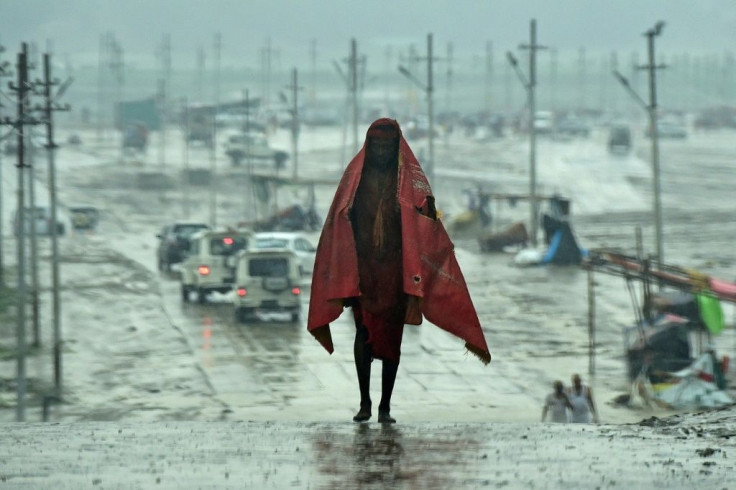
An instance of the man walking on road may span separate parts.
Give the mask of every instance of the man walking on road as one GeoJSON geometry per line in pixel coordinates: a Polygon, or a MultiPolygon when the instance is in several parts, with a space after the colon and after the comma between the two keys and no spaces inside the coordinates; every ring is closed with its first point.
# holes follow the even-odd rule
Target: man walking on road
{"type": "Polygon", "coordinates": [[[382,360],[382,391],[377,420],[382,423],[395,423],[390,414],[390,403],[399,363],[404,323],[419,325],[423,316],[431,322],[466,341],[466,347],[487,364],[491,357],[463,277],[455,258],[452,244],[437,214],[431,189],[421,168],[403,136],[396,120],[383,118],[376,121],[369,128],[364,146],[346,168],[325,221],[317,250],[311,290],[308,329],[330,353],[334,350],[328,324],[339,317],[344,307],[351,306],[356,328],[354,355],[360,393],[360,409],[352,420],[363,423],[372,417],[372,403],[369,392],[371,364],[374,358],[382,360]]]}
{"type": "Polygon", "coordinates": [[[592,391],[590,387],[582,384],[581,377],[577,374],[572,375],[572,386],[566,390],[569,399],[572,406],[571,415],[571,422],[576,423],[590,423],[592,414],[594,423],[599,423],[598,415],[593,398],[592,391]]]}

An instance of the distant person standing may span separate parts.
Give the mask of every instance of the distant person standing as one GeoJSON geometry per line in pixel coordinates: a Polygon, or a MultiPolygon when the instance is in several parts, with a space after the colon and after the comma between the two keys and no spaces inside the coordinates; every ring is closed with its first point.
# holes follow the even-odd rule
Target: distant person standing
{"type": "Polygon", "coordinates": [[[546,421],[548,412],[550,415],[550,421],[557,423],[566,423],[569,421],[568,410],[572,411],[573,407],[565,391],[563,383],[558,380],[553,383],[554,390],[546,397],[542,415],[542,422],[546,421]]]}
{"type": "Polygon", "coordinates": [[[582,384],[581,377],[577,374],[572,375],[572,386],[566,390],[569,399],[572,406],[572,411],[571,422],[576,423],[591,423],[591,413],[594,422],[598,423],[599,419],[594,402],[591,387],[582,384]]]}

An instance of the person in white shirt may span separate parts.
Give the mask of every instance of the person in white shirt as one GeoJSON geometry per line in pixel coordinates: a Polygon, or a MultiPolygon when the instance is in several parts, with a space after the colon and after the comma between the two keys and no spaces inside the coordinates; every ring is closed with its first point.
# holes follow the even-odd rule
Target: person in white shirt
{"type": "Polygon", "coordinates": [[[542,415],[542,423],[546,420],[548,412],[550,413],[550,421],[557,423],[568,423],[568,410],[572,411],[573,407],[566,393],[562,382],[558,380],[553,383],[554,391],[546,397],[542,415]]]}
{"type": "Polygon", "coordinates": [[[572,406],[571,412],[571,422],[576,423],[590,423],[592,414],[592,419],[595,423],[599,422],[598,414],[594,402],[591,388],[583,384],[581,378],[577,373],[572,376],[572,386],[566,390],[569,399],[572,406]]]}

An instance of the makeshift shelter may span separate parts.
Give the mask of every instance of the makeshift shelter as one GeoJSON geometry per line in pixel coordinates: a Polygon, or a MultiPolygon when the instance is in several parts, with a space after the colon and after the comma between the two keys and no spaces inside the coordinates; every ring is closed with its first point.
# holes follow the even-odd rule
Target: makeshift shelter
{"type": "Polygon", "coordinates": [[[566,219],[557,218],[545,213],[542,218],[542,223],[545,235],[545,241],[547,245],[547,251],[542,257],[541,264],[552,264],[563,265],[580,264],[585,253],[579,246],[575,238],[570,225],[566,219]]]}
{"type": "Polygon", "coordinates": [[[503,251],[505,247],[514,245],[521,246],[525,246],[529,238],[526,228],[523,223],[518,222],[513,224],[501,232],[488,234],[478,239],[479,246],[482,252],[499,252],[503,251]]]}
{"type": "Polygon", "coordinates": [[[666,315],[659,318],[653,325],[647,324],[630,327],[624,330],[624,339],[629,379],[634,381],[644,370],[654,384],[659,381],[664,374],[685,368],[692,362],[689,332],[691,323],[683,318],[671,315],[666,315]]]}
{"type": "Polygon", "coordinates": [[[709,351],[702,354],[690,365],[686,368],[673,373],[667,381],[658,385],[653,385],[653,398],[660,403],[675,409],[708,408],[715,408],[734,403],[733,398],[724,391],[725,383],[722,368],[713,351],[709,351]]]}

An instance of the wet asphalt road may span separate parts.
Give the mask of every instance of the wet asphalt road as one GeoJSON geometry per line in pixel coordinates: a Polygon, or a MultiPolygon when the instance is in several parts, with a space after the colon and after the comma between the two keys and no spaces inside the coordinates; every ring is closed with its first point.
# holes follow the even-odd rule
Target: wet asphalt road
{"type": "Polygon", "coordinates": [[[3,424],[4,441],[13,443],[13,452],[0,456],[0,487],[17,489],[144,488],[168,489],[285,488],[314,489],[372,489],[539,488],[710,489],[731,488],[735,463],[728,456],[734,444],[701,429],[697,437],[689,430],[638,426],[596,427],[568,425],[482,424],[405,424],[401,425],[267,422],[226,422],[100,423],[87,422],[70,424],[3,424]]]}
{"type": "MultiPolygon", "coordinates": [[[[353,327],[348,314],[333,324],[337,352],[330,357],[306,331],[303,322],[292,324],[273,319],[255,324],[235,325],[230,304],[218,302],[203,306],[181,304],[176,277],[156,277],[160,296],[155,296],[176,336],[186,344],[175,356],[191,356],[206,388],[195,393],[218,407],[220,422],[209,422],[211,411],[201,412],[197,423],[193,411],[179,411],[173,386],[163,399],[159,385],[138,396],[134,408],[116,413],[115,398],[100,400],[89,413],[83,402],[57,409],[62,419],[111,421],[50,424],[3,425],[7,442],[14,444],[0,467],[0,481],[12,488],[182,488],[287,488],[455,488],[498,487],[521,488],[579,488],[579,469],[583,467],[592,487],[647,488],[691,488],[694,479],[700,488],[724,488],[733,469],[727,459],[712,466],[692,455],[711,443],[683,444],[644,428],[541,426],[536,422],[547,380],[585,362],[585,297],[579,293],[585,277],[580,271],[514,270],[508,267],[508,257],[482,257],[458,252],[488,332],[494,361],[488,368],[463,352],[462,344],[432,326],[408,327],[392,413],[400,422],[395,426],[350,423],[358,399],[351,349],[353,327]],[[125,421],[125,417],[144,417],[151,412],[158,423],[125,421]]],[[[709,270],[723,272],[733,269],[733,249],[721,248],[735,232],[724,204],[723,168],[730,163],[712,155],[707,159],[718,168],[704,180],[718,200],[699,192],[691,198],[684,194],[697,171],[691,165],[698,155],[687,154],[685,146],[675,149],[676,170],[666,182],[665,214],[674,218],[665,228],[670,256],[683,258],[718,257],[709,270]],[[704,233],[689,235],[690,226],[698,224],[704,233]]],[[[599,337],[598,394],[622,389],[619,324],[631,320],[625,293],[609,297],[599,309],[609,312],[609,330],[599,337]]],[[[586,216],[576,221],[581,234],[610,243],[631,244],[635,224],[650,222],[645,211],[586,216]]],[[[163,205],[172,205],[171,197],[134,197],[118,213],[116,234],[152,233],[167,216],[163,205]],[[125,222],[125,214],[137,214],[139,221],[125,222]]],[[[141,370],[141,359],[119,359],[104,387],[119,391],[120,374],[130,362],[141,370]]],[[[148,244],[141,261],[154,271],[153,252],[148,244]]],[[[374,397],[378,396],[380,369],[374,369],[374,397]]],[[[120,392],[127,402],[137,385],[131,385],[120,392]]],[[[152,329],[169,328],[146,310],[155,324],[152,329]]],[[[100,188],[100,198],[109,198],[109,189],[100,188]]],[[[601,279],[602,283],[621,288],[620,283],[601,279]]],[[[721,154],[730,154],[719,138],[721,154]]],[[[148,281],[141,270],[136,278],[148,281]]]]}

